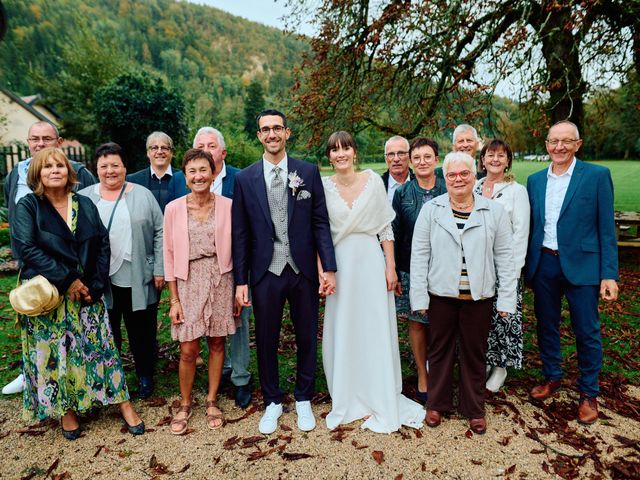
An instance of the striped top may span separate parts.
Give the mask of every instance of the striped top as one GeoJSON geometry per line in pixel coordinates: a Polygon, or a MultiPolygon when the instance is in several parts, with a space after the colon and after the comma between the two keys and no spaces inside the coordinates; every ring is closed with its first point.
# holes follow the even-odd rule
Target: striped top
{"type": "MultiPolygon", "coordinates": [[[[462,265],[460,277],[459,288],[459,292],[460,296],[470,297],[471,293],[465,257],[464,248],[465,247],[461,246],[462,250],[462,265]]],[[[471,212],[460,212],[452,209],[455,222],[460,233],[461,234],[467,222],[471,212]]]]}

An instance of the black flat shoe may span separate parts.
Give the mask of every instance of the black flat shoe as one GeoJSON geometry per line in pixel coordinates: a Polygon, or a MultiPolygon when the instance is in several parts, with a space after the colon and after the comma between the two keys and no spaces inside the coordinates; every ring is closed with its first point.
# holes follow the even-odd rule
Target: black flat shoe
{"type": "Polygon", "coordinates": [[[66,430],[62,427],[62,423],[61,426],[62,433],[65,439],[72,441],[76,440],[80,437],[81,433],[81,431],[80,426],[73,430],[66,430]]]}
{"type": "Polygon", "coordinates": [[[252,394],[249,385],[244,385],[236,387],[235,395],[235,402],[238,407],[243,409],[247,408],[250,404],[252,400],[252,394]]]}
{"type": "Polygon", "coordinates": [[[129,433],[135,436],[139,435],[143,435],[145,432],[145,425],[143,421],[141,421],[138,425],[132,426],[130,425],[125,421],[126,426],[129,433]]]}
{"type": "Polygon", "coordinates": [[[152,377],[140,377],[138,385],[138,398],[145,399],[151,397],[153,393],[154,389],[154,383],[152,377]]]}

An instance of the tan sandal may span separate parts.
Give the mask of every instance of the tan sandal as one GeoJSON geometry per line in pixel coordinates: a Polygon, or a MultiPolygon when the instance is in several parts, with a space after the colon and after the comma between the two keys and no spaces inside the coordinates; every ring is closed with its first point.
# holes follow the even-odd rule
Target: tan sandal
{"type": "Polygon", "coordinates": [[[215,400],[206,400],[206,409],[211,408],[217,408],[222,413],[216,414],[212,414],[206,413],[207,425],[209,429],[214,430],[218,429],[222,427],[226,424],[226,420],[223,413],[219,408],[215,400]],[[217,420],[221,420],[221,424],[213,426],[212,423],[217,420]]]}
{"type": "Polygon", "coordinates": [[[187,405],[182,405],[179,407],[170,424],[170,430],[172,434],[177,435],[182,435],[187,431],[188,427],[188,421],[192,414],[192,408],[191,404],[187,405]],[[186,413],[186,417],[179,419],[176,417],[181,413],[186,413]]]}

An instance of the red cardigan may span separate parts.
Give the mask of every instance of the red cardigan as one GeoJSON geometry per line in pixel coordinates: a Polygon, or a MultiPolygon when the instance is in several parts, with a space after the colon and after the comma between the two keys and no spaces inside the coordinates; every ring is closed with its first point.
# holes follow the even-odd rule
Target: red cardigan
{"type": "MultiPolygon", "coordinates": [[[[189,250],[188,219],[186,195],[168,203],[165,210],[164,219],[164,269],[166,281],[174,281],[178,278],[187,281],[189,270],[189,250]]],[[[214,236],[220,273],[224,274],[232,270],[231,229],[231,210],[232,200],[215,194],[215,229],[214,236]]]]}

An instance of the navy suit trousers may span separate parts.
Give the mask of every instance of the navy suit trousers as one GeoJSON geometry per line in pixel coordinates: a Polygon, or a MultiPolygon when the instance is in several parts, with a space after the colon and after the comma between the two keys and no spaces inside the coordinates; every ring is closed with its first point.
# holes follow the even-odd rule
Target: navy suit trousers
{"type": "Polygon", "coordinates": [[[562,358],[560,344],[561,303],[563,294],[568,301],[572,326],[576,339],[579,374],[577,385],[582,393],[595,398],[599,392],[598,378],[602,365],[602,350],[598,309],[599,285],[576,286],[570,283],[563,274],[559,257],[543,251],[540,258],[538,268],[533,278],[534,297],[534,307],[537,320],[537,330],[540,355],[543,365],[542,371],[547,380],[560,380],[563,376],[561,365],[562,358]]]}
{"type": "Polygon", "coordinates": [[[257,284],[252,286],[252,301],[254,313],[259,377],[265,405],[272,403],[282,403],[284,394],[279,385],[278,351],[284,306],[287,300],[289,304],[291,319],[296,337],[297,359],[297,370],[294,394],[296,401],[310,401],[314,395],[315,385],[319,299],[317,284],[308,280],[303,274],[296,274],[288,264],[280,276],[267,272],[257,284]]]}

